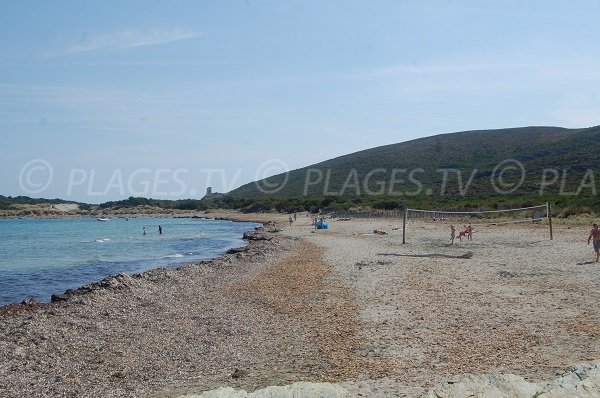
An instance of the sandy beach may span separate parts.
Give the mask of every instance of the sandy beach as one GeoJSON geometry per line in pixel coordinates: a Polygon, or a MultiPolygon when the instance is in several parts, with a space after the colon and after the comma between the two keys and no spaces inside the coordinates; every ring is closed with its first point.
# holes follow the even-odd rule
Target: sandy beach
{"type": "Polygon", "coordinates": [[[269,240],[255,240],[244,250],[213,261],[171,269],[158,269],[138,275],[113,277],[54,304],[11,305],[0,310],[0,397],[29,396],[175,397],[227,386],[248,390],[303,381],[341,383],[350,396],[382,396],[420,397],[437,384],[464,373],[512,373],[533,381],[552,379],[577,363],[600,360],[600,265],[595,263],[592,248],[586,245],[588,227],[555,226],[553,242],[545,225],[475,226],[474,240],[448,245],[449,231],[447,224],[412,222],[408,225],[407,243],[402,245],[402,220],[376,219],[330,220],[330,230],[313,230],[304,214],[290,227],[285,215],[226,214],[220,216],[258,221],[277,221],[278,227],[269,226],[259,235],[269,240]],[[385,235],[372,234],[373,230],[386,231],[385,235]]]}

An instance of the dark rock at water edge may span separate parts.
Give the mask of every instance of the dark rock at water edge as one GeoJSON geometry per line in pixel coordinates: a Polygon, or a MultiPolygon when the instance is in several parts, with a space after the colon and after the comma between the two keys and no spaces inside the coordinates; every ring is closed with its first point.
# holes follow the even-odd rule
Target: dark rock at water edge
{"type": "Polygon", "coordinates": [[[255,232],[248,232],[244,233],[243,238],[245,240],[253,241],[257,241],[264,240],[269,241],[273,238],[271,237],[266,237],[264,234],[255,232]]]}
{"type": "Polygon", "coordinates": [[[248,251],[249,246],[246,246],[242,247],[238,247],[227,250],[226,254],[233,254],[242,253],[248,251]]]}

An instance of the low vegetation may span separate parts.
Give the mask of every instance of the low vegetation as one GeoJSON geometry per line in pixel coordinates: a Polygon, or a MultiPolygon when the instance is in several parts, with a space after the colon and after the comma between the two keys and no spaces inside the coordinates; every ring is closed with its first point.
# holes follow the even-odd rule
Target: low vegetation
{"type": "MultiPolygon", "coordinates": [[[[135,208],[158,209],[163,212],[171,210],[203,211],[213,209],[233,209],[245,212],[345,211],[352,210],[399,210],[407,207],[434,210],[439,209],[464,211],[505,209],[550,203],[556,216],[565,217],[600,213],[600,202],[597,196],[600,168],[600,126],[584,129],[568,129],[552,127],[533,127],[498,130],[473,131],[439,135],[370,149],[343,156],[245,185],[225,195],[201,200],[194,199],[168,200],[136,197],[94,205],[78,203],[80,210],[86,212],[124,211],[135,208]],[[271,193],[264,192],[261,187],[277,187],[279,183],[280,188],[271,193]]],[[[0,210],[13,211],[26,204],[53,204],[76,203],[57,199],[35,199],[27,197],[0,197],[0,210]]]]}

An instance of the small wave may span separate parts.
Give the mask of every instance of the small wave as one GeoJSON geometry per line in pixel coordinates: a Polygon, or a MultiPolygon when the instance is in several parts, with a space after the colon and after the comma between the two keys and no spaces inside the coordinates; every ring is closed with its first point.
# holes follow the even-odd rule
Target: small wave
{"type": "Polygon", "coordinates": [[[202,234],[198,234],[188,237],[182,238],[181,240],[185,241],[189,241],[193,240],[206,238],[206,234],[204,233],[200,233],[202,234]]]}
{"type": "Polygon", "coordinates": [[[185,257],[182,254],[176,253],[177,254],[165,256],[164,258],[180,258],[185,257]]]}

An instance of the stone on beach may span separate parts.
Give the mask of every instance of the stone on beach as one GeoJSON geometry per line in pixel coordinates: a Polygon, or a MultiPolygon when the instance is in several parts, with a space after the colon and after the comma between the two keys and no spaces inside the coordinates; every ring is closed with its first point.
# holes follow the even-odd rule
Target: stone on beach
{"type": "MultiPolygon", "coordinates": [[[[562,376],[550,382],[543,382],[535,383],[526,381],[523,377],[510,374],[464,375],[437,385],[426,393],[422,398],[463,398],[467,397],[488,398],[596,398],[600,396],[600,361],[591,363],[578,365],[562,376]]],[[[363,387],[362,392],[358,393],[355,389],[346,389],[341,384],[300,382],[285,386],[271,386],[251,392],[229,387],[223,387],[196,395],[185,395],[178,398],[345,398],[365,396],[373,398],[387,396],[384,392],[378,390],[375,386],[369,391],[363,387]]],[[[403,387],[398,384],[398,392],[403,387]]]]}
{"type": "Polygon", "coordinates": [[[544,382],[534,383],[526,381],[523,377],[510,374],[466,375],[461,377],[456,381],[447,381],[431,389],[425,398],[460,398],[467,397],[490,398],[594,398],[600,397],[600,361],[587,364],[582,364],[575,367],[569,372],[549,383],[544,382]]]}
{"type": "Polygon", "coordinates": [[[342,398],[347,396],[347,391],[339,385],[336,384],[324,383],[298,382],[293,384],[285,386],[271,386],[252,392],[247,392],[244,390],[237,390],[230,387],[222,388],[205,392],[199,395],[186,395],[178,398],[342,398]]]}

